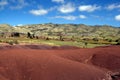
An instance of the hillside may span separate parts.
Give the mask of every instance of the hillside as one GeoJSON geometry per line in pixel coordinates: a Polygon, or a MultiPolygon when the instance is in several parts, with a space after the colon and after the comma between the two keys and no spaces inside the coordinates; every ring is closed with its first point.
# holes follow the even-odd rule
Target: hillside
{"type": "Polygon", "coordinates": [[[41,45],[15,45],[13,46],[1,46],[0,49],[0,80],[120,80],[120,46],[113,46],[103,47],[88,49],[79,48],[61,47],[56,47],[41,45]]]}
{"type": "Polygon", "coordinates": [[[118,28],[106,25],[103,25],[99,26],[101,25],[90,26],[82,24],[54,24],[51,23],[47,24],[34,24],[21,26],[17,26],[13,27],[7,24],[0,24],[0,32],[18,32],[25,33],[29,32],[33,33],[38,36],[54,36],[58,34],[58,33],[62,33],[63,35],[70,36],[75,36],[90,37],[97,37],[102,38],[106,37],[110,38],[119,37],[120,35],[120,28],[118,28]]]}
{"type": "Polygon", "coordinates": [[[14,30],[14,28],[8,24],[0,24],[0,32],[12,32],[10,31],[14,30]]]}

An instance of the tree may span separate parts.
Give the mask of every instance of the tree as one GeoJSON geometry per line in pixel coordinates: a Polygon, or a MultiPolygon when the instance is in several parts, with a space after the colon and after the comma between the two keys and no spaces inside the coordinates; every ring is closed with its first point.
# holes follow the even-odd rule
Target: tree
{"type": "Polygon", "coordinates": [[[30,33],[29,31],[27,34],[27,38],[33,39],[31,38],[33,38],[31,34],[30,33]]]}
{"type": "Polygon", "coordinates": [[[63,35],[60,31],[58,34],[58,36],[59,36],[61,41],[63,41],[63,35]]]}
{"type": "Polygon", "coordinates": [[[14,33],[11,33],[11,37],[20,37],[20,33],[16,32],[12,32],[14,33]]]}
{"type": "Polygon", "coordinates": [[[88,42],[84,42],[85,46],[85,48],[87,48],[88,42]]]}
{"type": "Polygon", "coordinates": [[[29,31],[27,34],[27,38],[30,38],[31,35],[29,31]]]}
{"type": "Polygon", "coordinates": [[[115,45],[120,45],[120,38],[116,40],[117,44],[115,45]]]}

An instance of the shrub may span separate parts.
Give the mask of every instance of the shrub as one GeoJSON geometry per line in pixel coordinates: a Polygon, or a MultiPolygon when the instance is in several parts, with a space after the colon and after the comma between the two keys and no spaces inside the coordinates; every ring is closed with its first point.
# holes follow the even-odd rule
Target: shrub
{"type": "Polygon", "coordinates": [[[117,45],[120,45],[120,39],[117,43],[117,45]]]}
{"type": "Polygon", "coordinates": [[[13,45],[15,43],[12,41],[7,42],[8,44],[13,45]]]}
{"type": "Polygon", "coordinates": [[[120,42],[119,42],[115,45],[120,45],[120,42]]]}
{"type": "Polygon", "coordinates": [[[19,44],[20,43],[16,40],[12,42],[15,44],[19,44]]]}
{"type": "Polygon", "coordinates": [[[98,38],[93,38],[93,41],[99,41],[98,38]]]}
{"type": "Polygon", "coordinates": [[[118,42],[120,41],[120,38],[119,38],[115,41],[118,42]]]}
{"type": "Polygon", "coordinates": [[[120,38],[116,40],[117,44],[115,45],[120,45],[120,38]]]}
{"type": "Polygon", "coordinates": [[[105,39],[106,41],[110,42],[114,41],[111,39],[105,39]]]}
{"type": "Polygon", "coordinates": [[[88,42],[84,42],[84,48],[87,48],[88,42]]]}
{"type": "Polygon", "coordinates": [[[47,40],[49,40],[48,36],[46,39],[47,40]]]}
{"type": "Polygon", "coordinates": [[[1,39],[0,42],[3,42],[1,39]]]}
{"type": "Polygon", "coordinates": [[[109,38],[108,42],[112,42],[114,40],[110,39],[109,38]]]}
{"type": "Polygon", "coordinates": [[[20,43],[16,40],[14,41],[7,41],[5,42],[11,45],[18,44],[20,43]]]}
{"type": "Polygon", "coordinates": [[[83,38],[82,40],[87,41],[91,40],[88,38],[83,38]]]}

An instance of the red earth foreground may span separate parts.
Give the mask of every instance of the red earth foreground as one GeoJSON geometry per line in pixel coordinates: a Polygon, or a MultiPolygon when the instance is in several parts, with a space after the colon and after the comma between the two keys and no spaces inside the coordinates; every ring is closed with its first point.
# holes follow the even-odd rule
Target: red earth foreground
{"type": "Polygon", "coordinates": [[[113,73],[119,73],[120,71],[120,46],[114,46],[102,47],[87,49],[72,47],[67,46],[59,47],[53,46],[55,47],[40,45],[18,45],[10,46],[6,45],[8,46],[0,46],[0,80],[111,80],[113,79],[109,76],[113,73]]]}

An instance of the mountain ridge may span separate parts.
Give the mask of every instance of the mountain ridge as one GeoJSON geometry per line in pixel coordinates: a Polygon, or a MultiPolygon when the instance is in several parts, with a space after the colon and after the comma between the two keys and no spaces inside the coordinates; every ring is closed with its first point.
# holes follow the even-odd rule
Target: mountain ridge
{"type": "Polygon", "coordinates": [[[30,32],[36,35],[41,36],[41,35],[44,36],[50,36],[55,34],[60,33],[68,35],[79,36],[77,35],[82,36],[88,36],[101,37],[99,36],[105,37],[103,36],[112,37],[110,38],[115,37],[119,37],[120,35],[120,29],[119,27],[115,27],[107,25],[99,25],[91,26],[83,24],[56,24],[48,23],[46,24],[31,24],[19,26],[14,26],[16,27],[11,26],[8,24],[0,24],[0,32],[16,32],[25,33],[30,32]]]}

